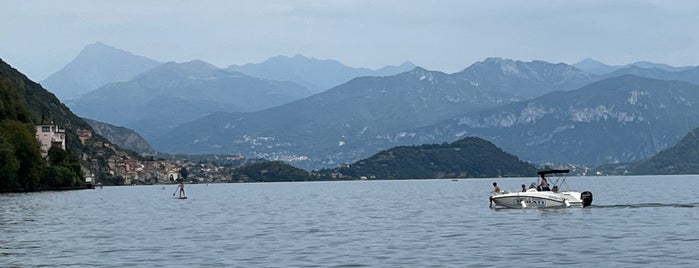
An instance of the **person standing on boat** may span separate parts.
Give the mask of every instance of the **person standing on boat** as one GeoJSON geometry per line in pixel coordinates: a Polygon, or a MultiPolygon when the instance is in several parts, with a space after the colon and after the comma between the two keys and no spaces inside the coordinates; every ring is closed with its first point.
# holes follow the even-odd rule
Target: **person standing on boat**
{"type": "Polygon", "coordinates": [[[545,174],[541,174],[541,182],[539,186],[540,187],[540,191],[550,191],[549,185],[544,175],[545,174]]]}
{"type": "Polygon", "coordinates": [[[500,192],[500,188],[498,187],[497,182],[493,182],[493,186],[494,188],[493,192],[489,198],[490,206],[491,208],[492,206],[492,202],[493,204],[492,197],[492,196],[498,194],[500,192]]]}

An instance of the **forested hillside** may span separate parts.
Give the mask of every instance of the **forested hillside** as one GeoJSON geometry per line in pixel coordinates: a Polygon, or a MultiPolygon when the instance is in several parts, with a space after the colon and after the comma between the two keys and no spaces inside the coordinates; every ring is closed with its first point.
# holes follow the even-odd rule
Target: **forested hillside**
{"type": "MultiPolygon", "coordinates": [[[[85,182],[83,169],[90,169],[95,172],[103,171],[107,165],[106,160],[114,151],[83,145],[78,136],[78,130],[92,131],[91,127],[83,120],[76,116],[53,95],[4,62],[0,59],[0,192],[15,191],[29,191],[83,187],[85,182]],[[65,131],[66,150],[58,148],[50,148],[47,159],[42,159],[39,144],[35,136],[35,128],[36,124],[55,124],[65,131]]],[[[99,135],[94,135],[91,140],[100,144],[109,143],[99,135]]]]}
{"type": "Polygon", "coordinates": [[[650,158],[630,164],[628,171],[631,174],[653,175],[670,174],[699,174],[699,127],[688,133],[677,145],[662,151],[650,158]]]}
{"type": "Polygon", "coordinates": [[[337,170],[341,174],[357,178],[364,177],[372,179],[416,179],[451,178],[498,177],[531,176],[536,173],[535,167],[504,151],[488,141],[474,137],[469,137],[450,143],[434,144],[415,146],[402,146],[383,151],[368,158],[337,170]]]}

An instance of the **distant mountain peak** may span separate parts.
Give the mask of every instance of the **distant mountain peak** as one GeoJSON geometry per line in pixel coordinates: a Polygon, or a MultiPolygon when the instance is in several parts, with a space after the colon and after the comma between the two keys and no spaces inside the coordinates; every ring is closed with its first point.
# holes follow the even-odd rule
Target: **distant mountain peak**
{"type": "Polygon", "coordinates": [[[511,67],[517,66],[517,65],[522,63],[521,61],[517,61],[510,59],[505,59],[498,57],[489,57],[482,61],[474,63],[469,67],[467,68],[475,68],[487,66],[491,66],[491,67],[495,66],[499,67],[508,66],[513,66],[511,67]]]}
{"type": "Polygon", "coordinates": [[[100,41],[99,41],[92,43],[85,46],[83,50],[89,49],[102,48],[117,49],[112,46],[106,44],[100,41]]]}
{"type": "Polygon", "coordinates": [[[180,65],[185,66],[200,67],[198,68],[214,69],[218,70],[221,69],[217,67],[212,64],[209,63],[199,59],[195,59],[189,61],[180,63],[180,65]]]}
{"type": "Polygon", "coordinates": [[[136,75],[152,68],[160,64],[160,62],[141,56],[134,55],[130,52],[113,47],[102,42],[97,42],[86,45],[73,60],[61,69],[44,80],[40,82],[47,89],[63,100],[77,97],[106,84],[110,83],[127,81],[136,75]]]}
{"type": "Polygon", "coordinates": [[[477,62],[470,66],[465,71],[470,69],[472,70],[483,69],[483,71],[487,70],[490,72],[497,71],[504,75],[509,76],[518,76],[522,77],[527,76],[520,67],[524,63],[520,61],[516,61],[509,59],[505,59],[497,57],[490,57],[481,62],[477,62]]]}
{"type": "Polygon", "coordinates": [[[416,65],[410,61],[406,61],[401,64],[395,67],[417,67],[417,65],[416,65]]]}
{"type": "Polygon", "coordinates": [[[620,68],[620,66],[614,66],[608,65],[602,62],[590,58],[586,58],[581,61],[573,65],[574,66],[579,69],[592,74],[599,74],[597,75],[603,74],[610,73],[620,68]]]}
{"type": "Polygon", "coordinates": [[[493,63],[498,63],[506,60],[500,57],[489,57],[487,58],[482,62],[493,63]]]}
{"type": "Polygon", "coordinates": [[[588,65],[592,66],[607,65],[602,62],[591,58],[586,58],[575,64],[573,65],[588,65]]]}
{"type": "Polygon", "coordinates": [[[430,72],[430,71],[422,67],[418,66],[415,67],[409,72],[414,73],[421,74],[426,72],[430,72]]]}
{"type": "Polygon", "coordinates": [[[105,55],[109,55],[111,57],[139,57],[128,51],[117,48],[109,45],[102,42],[95,42],[88,45],[84,47],[76,58],[76,60],[84,60],[89,59],[95,57],[101,57],[105,55]]]}

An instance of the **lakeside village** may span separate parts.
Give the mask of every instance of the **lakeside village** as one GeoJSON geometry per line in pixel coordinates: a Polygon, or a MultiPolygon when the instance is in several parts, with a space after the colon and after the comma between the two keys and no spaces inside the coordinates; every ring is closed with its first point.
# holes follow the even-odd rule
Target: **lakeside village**
{"type": "MultiPolygon", "coordinates": [[[[228,163],[242,162],[245,158],[241,156],[211,156],[213,161],[193,161],[178,159],[136,159],[127,153],[118,149],[112,144],[92,139],[92,130],[84,130],[78,129],[77,132],[82,146],[91,146],[97,153],[92,157],[85,153],[80,156],[84,163],[92,163],[82,167],[88,189],[103,185],[101,181],[95,181],[95,174],[108,174],[112,179],[108,185],[136,185],[169,184],[175,183],[182,179],[187,183],[205,183],[232,182],[231,172],[239,165],[216,165],[211,162],[228,163]],[[108,170],[100,169],[99,161],[106,161],[108,170]]],[[[47,159],[49,148],[56,146],[66,151],[66,136],[65,130],[54,124],[36,125],[36,137],[40,144],[42,157],[47,159]]]]}

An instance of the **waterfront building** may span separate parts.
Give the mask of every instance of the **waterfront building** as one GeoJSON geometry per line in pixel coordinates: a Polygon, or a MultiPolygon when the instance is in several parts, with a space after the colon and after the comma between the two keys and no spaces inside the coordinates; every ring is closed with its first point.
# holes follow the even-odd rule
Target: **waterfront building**
{"type": "Polygon", "coordinates": [[[41,153],[42,157],[46,157],[50,148],[54,146],[59,147],[64,150],[66,149],[66,136],[65,129],[60,129],[58,125],[50,125],[36,125],[36,138],[40,143],[41,149],[41,153]]]}

